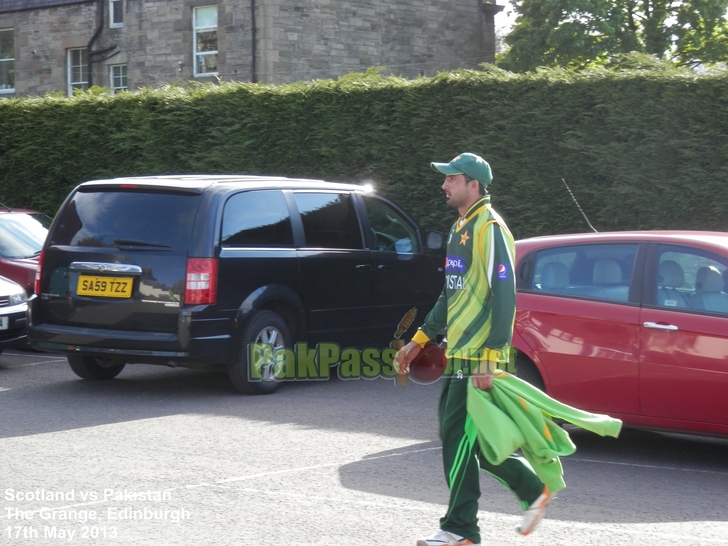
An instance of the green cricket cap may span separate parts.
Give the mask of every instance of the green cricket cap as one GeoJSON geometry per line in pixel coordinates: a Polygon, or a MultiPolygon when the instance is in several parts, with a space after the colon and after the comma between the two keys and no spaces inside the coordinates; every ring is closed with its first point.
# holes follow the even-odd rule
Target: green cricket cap
{"type": "Polygon", "coordinates": [[[468,153],[462,153],[448,163],[440,163],[432,162],[430,167],[446,175],[451,175],[464,174],[477,181],[484,189],[491,183],[493,178],[490,166],[485,160],[476,154],[468,153]]]}

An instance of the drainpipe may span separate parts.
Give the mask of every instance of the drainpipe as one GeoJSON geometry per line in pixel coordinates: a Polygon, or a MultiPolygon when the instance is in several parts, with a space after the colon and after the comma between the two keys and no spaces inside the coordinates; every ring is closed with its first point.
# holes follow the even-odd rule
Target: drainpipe
{"type": "Polygon", "coordinates": [[[112,45],[103,49],[94,51],[92,47],[94,43],[98,38],[103,30],[105,21],[104,7],[106,0],[98,0],[98,25],[92,37],[88,43],[86,48],[87,52],[87,61],[88,83],[89,89],[93,84],[93,72],[92,67],[94,62],[104,61],[116,55],[119,51],[116,52],[102,59],[95,61],[93,57],[112,51],[118,47],[116,45],[112,45]]]}
{"type": "Polygon", "coordinates": [[[98,25],[92,37],[87,45],[87,61],[88,83],[89,88],[93,85],[92,58],[92,46],[102,32],[104,23],[104,5],[106,0],[98,0],[98,6],[97,10],[98,14],[98,25]]]}
{"type": "Polygon", "coordinates": [[[256,15],[256,0],[251,0],[251,21],[252,47],[251,70],[251,80],[253,83],[257,83],[257,77],[256,56],[257,44],[256,15]]]}

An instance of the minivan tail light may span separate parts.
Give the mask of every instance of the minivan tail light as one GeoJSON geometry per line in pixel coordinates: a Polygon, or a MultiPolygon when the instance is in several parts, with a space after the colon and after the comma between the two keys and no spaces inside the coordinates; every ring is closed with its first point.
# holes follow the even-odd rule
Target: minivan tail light
{"type": "Polygon", "coordinates": [[[39,295],[41,292],[41,270],[44,258],[44,252],[46,251],[42,250],[39,256],[35,274],[34,287],[34,293],[39,295]]]}
{"type": "Polygon", "coordinates": [[[217,268],[217,260],[213,258],[188,258],[187,263],[186,279],[185,304],[191,305],[198,304],[214,304],[216,300],[217,268]]]}

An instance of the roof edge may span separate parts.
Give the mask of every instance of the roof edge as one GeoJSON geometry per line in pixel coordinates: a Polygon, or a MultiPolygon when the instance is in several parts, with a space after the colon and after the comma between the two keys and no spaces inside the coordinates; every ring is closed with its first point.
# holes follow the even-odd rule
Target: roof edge
{"type": "Polygon", "coordinates": [[[75,4],[92,3],[97,0],[0,0],[0,13],[7,13],[29,11],[58,7],[75,4]]]}

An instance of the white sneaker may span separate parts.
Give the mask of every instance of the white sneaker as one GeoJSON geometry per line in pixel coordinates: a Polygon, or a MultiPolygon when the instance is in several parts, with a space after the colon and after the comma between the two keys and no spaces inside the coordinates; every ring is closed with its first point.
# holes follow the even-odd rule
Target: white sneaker
{"type": "Polygon", "coordinates": [[[463,546],[467,545],[476,546],[481,546],[468,539],[453,533],[441,530],[437,534],[430,538],[418,540],[416,546],[463,546]]]}
{"type": "Polygon", "coordinates": [[[523,520],[517,530],[517,532],[525,536],[531,533],[539,523],[543,516],[547,506],[553,497],[546,487],[545,487],[541,495],[525,510],[523,520]]]}

